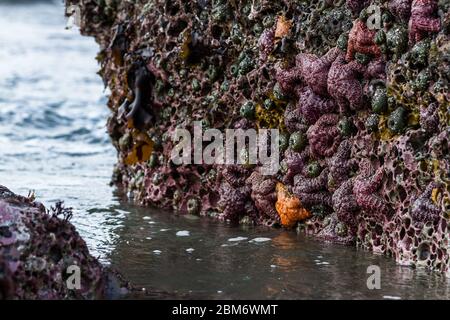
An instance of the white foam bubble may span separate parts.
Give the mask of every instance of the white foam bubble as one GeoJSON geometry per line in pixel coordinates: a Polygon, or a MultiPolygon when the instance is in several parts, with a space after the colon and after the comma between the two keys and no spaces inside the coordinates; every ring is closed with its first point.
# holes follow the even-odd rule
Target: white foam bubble
{"type": "Polygon", "coordinates": [[[246,240],[249,238],[245,237],[234,237],[236,238],[231,238],[227,240],[231,242],[236,242],[246,240]]]}
{"type": "Polygon", "coordinates": [[[262,237],[259,237],[255,238],[249,241],[250,242],[262,243],[263,242],[271,241],[271,239],[270,238],[262,237]]]}

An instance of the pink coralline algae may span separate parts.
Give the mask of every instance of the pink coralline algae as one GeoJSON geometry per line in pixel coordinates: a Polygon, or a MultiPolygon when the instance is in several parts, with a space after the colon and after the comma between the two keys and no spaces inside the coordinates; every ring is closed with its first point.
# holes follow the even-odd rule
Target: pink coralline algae
{"type": "Polygon", "coordinates": [[[331,67],[328,76],[328,91],[330,94],[336,101],[339,107],[340,113],[345,113],[349,107],[353,110],[358,110],[362,108],[364,103],[363,89],[358,77],[365,72],[366,68],[355,60],[348,63],[346,63],[344,56],[342,54],[336,58],[331,67]]]}
{"type": "Polygon", "coordinates": [[[336,151],[339,145],[341,138],[339,130],[337,126],[340,117],[336,114],[326,114],[321,117],[315,124],[308,129],[307,134],[308,140],[310,144],[310,151],[312,156],[319,157],[331,157],[336,151]]]}
{"type": "Polygon", "coordinates": [[[353,192],[357,203],[369,216],[373,216],[377,221],[384,221],[385,217],[389,215],[390,211],[389,205],[383,200],[379,194],[375,194],[381,185],[384,173],[383,167],[379,167],[374,173],[370,160],[366,159],[360,163],[360,170],[358,175],[355,179],[353,188],[353,192]]]}
{"type": "Polygon", "coordinates": [[[411,16],[409,22],[409,40],[411,44],[413,44],[423,39],[428,33],[433,32],[438,32],[441,26],[440,19],[437,15],[438,0],[413,0],[412,5],[411,12],[411,16]]]}
{"type": "Polygon", "coordinates": [[[422,129],[431,134],[437,132],[439,127],[439,116],[437,112],[438,110],[438,104],[436,103],[432,103],[434,104],[431,104],[427,107],[421,107],[420,112],[420,124],[422,129]]]}
{"type": "Polygon", "coordinates": [[[378,58],[381,54],[380,48],[374,43],[374,38],[377,30],[371,30],[368,28],[366,23],[359,19],[354,22],[354,25],[350,32],[348,41],[347,45],[347,49],[346,60],[349,62],[353,60],[356,52],[361,53],[366,55],[370,55],[378,58]]]}

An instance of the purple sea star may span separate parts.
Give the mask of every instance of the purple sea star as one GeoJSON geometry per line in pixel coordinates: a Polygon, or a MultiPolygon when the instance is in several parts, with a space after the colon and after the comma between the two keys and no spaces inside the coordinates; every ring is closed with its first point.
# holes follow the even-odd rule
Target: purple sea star
{"type": "Polygon", "coordinates": [[[363,89],[360,82],[357,78],[358,74],[363,74],[367,68],[354,60],[349,63],[345,62],[344,55],[339,55],[331,66],[328,77],[328,91],[333,98],[335,98],[341,113],[343,113],[347,110],[347,106],[349,103],[351,110],[357,110],[362,108],[364,100],[363,97],[363,89]]]}
{"type": "Polygon", "coordinates": [[[430,32],[438,32],[441,26],[439,17],[437,15],[438,4],[437,0],[413,0],[411,10],[411,16],[409,22],[409,41],[411,45],[421,40],[430,32]]]}
{"type": "Polygon", "coordinates": [[[308,139],[310,146],[310,151],[312,156],[319,157],[329,157],[333,155],[336,151],[339,145],[341,137],[339,130],[337,126],[339,119],[339,115],[335,114],[326,114],[321,117],[315,124],[308,129],[307,134],[308,139]]]}
{"type": "Polygon", "coordinates": [[[354,182],[353,191],[357,204],[368,214],[374,217],[379,221],[383,221],[384,217],[388,215],[390,211],[390,207],[388,205],[376,192],[380,186],[383,178],[384,172],[383,167],[379,167],[374,173],[369,159],[363,159],[360,163],[360,172],[354,182]]]}

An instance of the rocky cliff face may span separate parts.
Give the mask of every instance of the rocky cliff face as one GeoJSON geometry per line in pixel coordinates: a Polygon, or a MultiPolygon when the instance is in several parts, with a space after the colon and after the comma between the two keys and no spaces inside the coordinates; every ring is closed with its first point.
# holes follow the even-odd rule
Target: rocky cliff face
{"type": "Polygon", "coordinates": [[[448,221],[450,211],[449,184],[450,161],[449,156],[450,127],[449,102],[449,4],[445,1],[430,0],[352,1],[251,1],[247,0],[149,1],[120,1],[68,0],[67,5],[77,7],[83,34],[94,36],[101,48],[98,59],[101,64],[100,73],[111,93],[108,105],[112,112],[107,127],[119,155],[112,182],[126,190],[130,197],[143,204],[172,208],[177,211],[212,216],[234,222],[285,226],[314,235],[326,241],[350,244],[391,255],[401,264],[422,266],[446,272],[449,264],[448,221]],[[169,157],[175,145],[171,135],[179,128],[193,130],[194,121],[201,121],[203,128],[280,129],[281,170],[274,175],[263,175],[257,165],[175,165],[169,157]]]}
{"type": "Polygon", "coordinates": [[[98,260],[90,255],[86,244],[69,221],[71,214],[71,210],[59,204],[47,211],[42,204],[35,202],[32,196],[27,197],[17,196],[4,187],[0,185],[0,299],[99,299],[123,297],[128,291],[128,286],[119,275],[101,265],[98,260]]]}

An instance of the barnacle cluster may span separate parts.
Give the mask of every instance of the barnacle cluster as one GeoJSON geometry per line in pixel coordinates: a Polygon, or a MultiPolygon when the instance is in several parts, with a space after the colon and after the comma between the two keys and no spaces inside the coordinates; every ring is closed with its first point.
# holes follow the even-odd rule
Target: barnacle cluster
{"type": "MultiPolygon", "coordinates": [[[[60,202],[47,211],[42,204],[34,201],[33,197],[23,197],[14,194],[5,187],[0,186],[0,299],[93,299],[116,298],[126,293],[130,287],[124,282],[119,274],[102,266],[98,260],[90,255],[86,244],[69,221],[72,215],[71,208],[65,208],[60,202]],[[77,267],[83,271],[79,273],[80,279],[80,290],[73,290],[65,283],[77,267]]],[[[70,281],[66,283],[77,285],[70,281]]]]}
{"type": "Polygon", "coordinates": [[[212,216],[235,222],[295,227],[327,241],[356,245],[373,251],[391,255],[401,264],[424,266],[441,271],[449,271],[448,224],[450,205],[450,166],[449,25],[450,19],[448,2],[435,0],[260,1],[246,0],[229,1],[217,0],[182,1],[178,0],[121,1],[67,0],[68,4],[80,5],[82,19],[81,32],[95,37],[101,48],[98,58],[101,64],[101,74],[111,93],[108,105],[112,113],[108,123],[108,130],[120,156],[112,180],[127,191],[131,198],[144,204],[172,208],[179,211],[212,216]],[[230,128],[253,129],[276,128],[280,130],[280,171],[270,176],[262,175],[259,165],[193,164],[176,165],[169,160],[175,144],[170,137],[178,127],[193,131],[194,121],[201,121],[202,127],[223,130],[230,128]]]}

